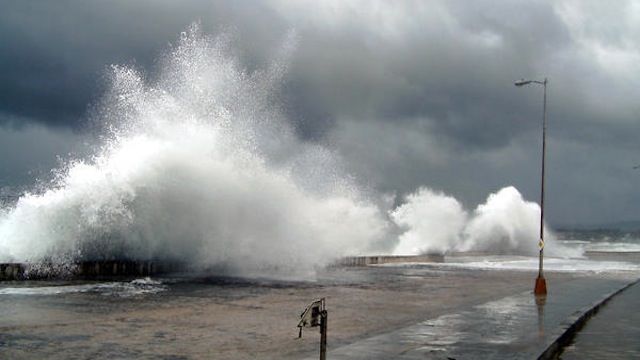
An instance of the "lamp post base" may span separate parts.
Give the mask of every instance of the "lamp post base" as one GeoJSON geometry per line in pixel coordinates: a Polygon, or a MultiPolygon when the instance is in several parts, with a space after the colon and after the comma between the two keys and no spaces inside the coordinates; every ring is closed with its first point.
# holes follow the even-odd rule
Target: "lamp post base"
{"type": "Polygon", "coordinates": [[[534,295],[539,296],[548,294],[547,293],[546,281],[544,277],[540,275],[536,279],[534,291],[534,295]]]}

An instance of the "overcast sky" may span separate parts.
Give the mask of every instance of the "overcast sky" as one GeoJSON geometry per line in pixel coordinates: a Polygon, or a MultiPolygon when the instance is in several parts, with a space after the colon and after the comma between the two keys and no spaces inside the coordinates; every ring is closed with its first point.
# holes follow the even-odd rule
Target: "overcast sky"
{"type": "Polygon", "coordinates": [[[631,169],[640,163],[640,1],[369,1],[48,1],[0,1],[0,187],[28,187],[58,163],[57,156],[85,148],[90,129],[86,110],[102,96],[105,69],[111,64],[132,64],[153,74],[157,58],[193,21],[200,21],[206,33],[233,32],[241,59],[248,68],[260,67],[293,28],[299,40],[284,87],[283,97],[289,118],[301,138],[336,148],[353,174],[373,189],[402,195],[424,185],[454,195],[470,208],[485,200],[487,195],[507,185],[515,185],[527,199],[538,200],[539,194],[542,88],[538,86],[515,88],[513,81],[521,78],[548,79],[548,217],[552,224],[595,223],[640,219],[640,170],[631,169]]]}

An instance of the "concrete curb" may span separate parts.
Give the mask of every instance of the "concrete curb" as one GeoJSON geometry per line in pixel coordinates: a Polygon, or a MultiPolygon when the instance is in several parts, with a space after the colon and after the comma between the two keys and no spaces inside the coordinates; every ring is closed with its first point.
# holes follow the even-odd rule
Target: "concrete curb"
{"type": "Polygon", "coordinates": [[[602,307],[614,297],[630,287],[640,282],[640,278],[629,283],[617,290],[605,296],[601,299],[573,313],[563,324],[566,325],[566,329],[559,337],[555,339],[537,359],[541,360],[557,359],[567,345],[569,345],[576,335],[583,327],[591,317],[595,315],[602,307]]]}

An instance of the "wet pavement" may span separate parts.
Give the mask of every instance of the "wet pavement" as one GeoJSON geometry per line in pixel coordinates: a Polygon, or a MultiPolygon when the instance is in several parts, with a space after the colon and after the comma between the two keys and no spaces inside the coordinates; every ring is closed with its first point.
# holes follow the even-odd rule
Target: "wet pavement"
{"type": "Polygon", "coordinates": [[[190,275],[113,281],[70,281],[0,282],[0,359],[107,359],[120,358],[151,359],[165,358],[184,359],[317,359],[319,340],[317,328],[307,330],[299,340],[297,326],[300,313],[311,300],[325,296],[329,313],[329,359],[382,359],[451,358],[464,359],[493,358],[536,358],[559,334],[568,319],[578,310],[636,278],[637,272],[606,273],[588,272],[547,272],[550,293],[544,306],[538,307],[531,293],[535,271],[485,270],[443,265],[414,265],[327,269],[312,280],[292,280],[190,275]]]}
{"type": "Polygon", "coordinates": [[[572,345],[566,348],[560,358],[568,360],[579,359],[640,359],[640,310],[640,284],[637,283],[610,300],[597,314],[588,321],[584,327],[576,336],[572,345]]]}
{"type": "Polygon", "coordinates": [[[573,280],[558,287],[550,286],[550,292],[546,299],[537,300],[530,291],[475,306],[470,310],[445,315],[394,331],[359,341],[330,351],[328,357],[332,359],[506,359],[535,359],[546,350],[548,346],[566,330],[580,314],[598,302],[628,283],[629,281],[605,279],[585,279],[573,280]]]}
{"type": "MultiPolygon", "coordinates": [[[[305,331],[304,338],[298,339],[299,314],[312,299],[325,296],[330,314],[330,346],[337,347],[401,328],[445,314],[452,313],[529,289],[532,276],[528,272],[392,267],[331,268],[317,276],[315,280],[292,281],[216,276],[177,276],[160,278],[113,281],[62,281],[8,282],[0,283],[0,359],[156,359],[160,358],[237,360],[250,359],[302,359],[316,354],[319,338],[317,331],[305,331]]],[[[574,281],[576,274],[553,274],[550,280],[556,284],[574,281]]]]}

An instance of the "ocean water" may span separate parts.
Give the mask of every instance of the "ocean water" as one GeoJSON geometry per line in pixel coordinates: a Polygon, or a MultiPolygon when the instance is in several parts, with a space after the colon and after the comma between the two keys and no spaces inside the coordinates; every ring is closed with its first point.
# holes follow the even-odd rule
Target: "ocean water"
{"type": "MultiPolygon", "coordinates": [[[[544,261],[544,271],[583,274],[636,274],[640,275],[640,232],[611,230],[576,230],[566,231],[555,231],[557,245],[565,249],[563,254],[545,252],[544,261]]],[[[396,267],[397,266],[413,268],[419,267],[468,269],[482,271],[526,271],[533,272],[538,271],[539,261],[537,254],[502,254],[498,252],[488,252],[453,252],[445,255],[445,261],[440,263],[423,263],[385,264],[380,266],[396,267]]]]}
{"type": "Polygon", "coordinates": [[[633,231],[615,230],[608,230],[565,230],[558,233],[559,241],[566,245],[583,249],[586,252],[598,252],[627,253],[640,252],[640,230],[633,231]]]}

